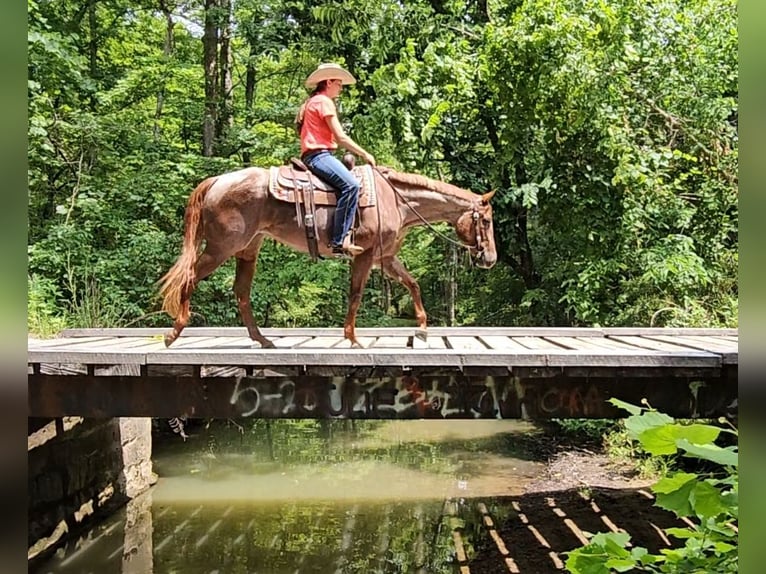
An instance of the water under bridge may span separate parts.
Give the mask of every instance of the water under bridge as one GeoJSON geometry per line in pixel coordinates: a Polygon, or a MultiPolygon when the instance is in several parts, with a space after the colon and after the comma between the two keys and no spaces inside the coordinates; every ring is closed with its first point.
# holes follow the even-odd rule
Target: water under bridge
{"type": "Polygon", "coordinates": [[[28,339],[28,417],[111,417],[134,416],[159,417],[360,418],[612,418],[626,415],[606,401],[612,396],[638,405],[644,399],[653,407],[677,417],[713,417],[734,414],[737,409],[738,337],[737,329],[431,327],[426,338],[417,337],[413,328],[361,328],[356,331],[363,348],[351,348],[340,329],[315,328],[263,329],[277,348],[265,349],[248,338],[245,328],[197,328],[187,328],[170,349],[163,346],[163,329],[139,328],[64,330],[56,339],[28,339]]]}

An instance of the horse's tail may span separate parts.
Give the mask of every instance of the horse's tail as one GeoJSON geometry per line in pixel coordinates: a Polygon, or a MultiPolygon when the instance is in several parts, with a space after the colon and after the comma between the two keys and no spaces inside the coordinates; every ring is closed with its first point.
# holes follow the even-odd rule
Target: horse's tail
{"type": "Polygon", "coordinates": [[[182,251],[177,261],[171,268],[160,280],[160,293],[163,297],[163,305],[162,309],[175,319],[181,310],[181,297],[183,292],[188,291],[195,285],[195,269],[200,245],[202,241],[202,221],[201,216],[203,200],[217,178],[213,177],[206,179],[198,185],[189,198],[184,217],[184,235],[182,251]]]}

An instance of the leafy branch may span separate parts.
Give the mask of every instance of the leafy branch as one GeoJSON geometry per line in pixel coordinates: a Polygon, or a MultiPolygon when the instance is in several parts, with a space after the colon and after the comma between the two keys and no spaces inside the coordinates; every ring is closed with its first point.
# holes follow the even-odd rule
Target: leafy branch
{"type": "Polygon", "coordinates": [[[659,554],[650,554],[646,548],[634,547],[628,550],[630,535],[624,532],[595,534],[587,545],[569,553],[566,568],[571,574],[608,574],[612,572],[640,571],[658,573],[712,572],[721,573],[738,573],[738,446],[723,447],[714,443],[722,432],[739,436],[736,429],[696,423],[682,424],[665,414],[649,408],[640,407],[612,398],[611,404],[630,412],[624,424],[631,439],[638,441],[645,451],[656,456],[671,456],[676,454],[713,463],[721,467],[720,472],[700,474],[689,472],[675,472],[660,480],[651,487],[656,496],[655,506],[671,511],[691,526],[664,529],[667,534],[683,542],[683,546],[660,550],[659,554]]]}

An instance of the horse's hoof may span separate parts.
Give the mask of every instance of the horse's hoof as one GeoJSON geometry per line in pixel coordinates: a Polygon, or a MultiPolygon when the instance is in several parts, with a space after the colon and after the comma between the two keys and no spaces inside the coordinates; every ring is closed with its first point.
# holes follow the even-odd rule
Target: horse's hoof
{"type": "Polygon", "coordinates": [[[165,334],[164,337],[164,343],[166,348],[170,346],[177,338],[177,336],[174,332],[170,332],[165,334]]]}
{"type": "Polygon", "coordinates": [[[264,341],[260,341],[262,348],[274,349],[276,348],[275,344],[271,341],[267,339],[262,340],[264,341]]]}
{"type": "Polygon", "coordinates": [[[415,337],[416,337],[421,340],[426,341],[427,339],[427,332],[426,328],[417,328],[415,332],[415,337]]]}
{"type": "Polygon", "coordinates": [[[354,340],[351,343],[351,348],[354,349],[360,349],[364,348],[358,341],[354,340]]]}

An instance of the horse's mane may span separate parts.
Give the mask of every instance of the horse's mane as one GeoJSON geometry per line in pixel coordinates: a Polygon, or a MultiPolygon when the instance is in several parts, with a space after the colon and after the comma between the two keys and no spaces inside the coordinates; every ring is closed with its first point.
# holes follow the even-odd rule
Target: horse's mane
{"type": "Polygon", "coordinates": [[[381,170],[384,175],[394,183],[399,183],[403,185],[423,188],[447,195],[465,197],[472,194],[470,191],[448,183],[426,177],[421,175],[395,171],[389,168],[385,168],[381,170]]]}

